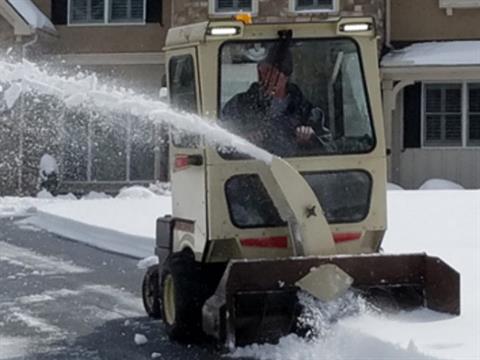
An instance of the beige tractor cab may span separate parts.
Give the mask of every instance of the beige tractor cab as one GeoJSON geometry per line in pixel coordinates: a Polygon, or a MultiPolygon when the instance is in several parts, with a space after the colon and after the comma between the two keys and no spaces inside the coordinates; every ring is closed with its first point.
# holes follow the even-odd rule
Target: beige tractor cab
{"type": "Polygon", "coordinates": [[[459,274],[440,260],[423,254],[395,255],[379,254],[386,225],[386,151],[382,112],[375,25],[371,18],[342,18],[314,23],[253,24],[247,19],[242,20],[204,22],[170,29],[166,43],[167,83],[170,103],[175,109],[199,115],[262,148],[272,156],[260,158],[232,147],[213,144],[202,135],[171,128],[170,151],[173,215],[158,219],[156,251],[160,264],[148,269],[143,284],[144,305],[149,316],[163,319],[168,334],[172,339],[190,341],[200,334],[206,334],[229,346],[277,340],[281,336],[298,330],[296,318],[300,311],[297,293],[301,289],[325,302],[341,297],[348,289],[373,300],[379,294],[400,306],[424,306],[437,311],[459,315],[459,274]]]}

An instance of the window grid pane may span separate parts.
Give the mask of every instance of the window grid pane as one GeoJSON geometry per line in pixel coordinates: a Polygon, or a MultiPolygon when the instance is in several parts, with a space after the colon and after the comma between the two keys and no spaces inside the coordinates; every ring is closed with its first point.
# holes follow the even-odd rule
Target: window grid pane
{"type": "Polygon", "coordinates": [[[480,146],[480,84],[476,83],[477,84],[468,84],[468,125],[467,129],[468,133],[467,138],[467,146],[480,146]]]}
{"type": "Polygon", "coordinates": [[[216,0],[215,7],[215,11],[220,12],[225,12],[246,11],[252,11],[252,0],[216,0]]]}
{"type": "Polygon", "coordinates": [[[462,85],[458,84],[430,84],[425,86],[425,93],[424,91],[425,101],[424,146],[462,146],[462,85]]]}
{"type": "Polygon", "coordinates": [[[101,23],[115,23],[122,22],[127,23],[144,21],[145,4],[145,0],[70,0],[70,23],[78,24],[101,23]],[[105,5],[107,5],[108,11],[108,16],[105,12],[105,5]]]}
{"type": "Polygon", "coordinates": [[[329,10],[334,10],[334,0],[296,0],[295,9],[296,10],[329,10]]]}
{"type": "Polygon", "coordinates": [[[102,23],[106,20],[104,19],[105,13],[105,0],[70,0],[70,23],[102,23]]]}
{"type": "Polygon", "coordinates": [[[109,22],[139,22],[143,21],[144,14],[144,0],[110,0],[110,11],[109,22]]]}

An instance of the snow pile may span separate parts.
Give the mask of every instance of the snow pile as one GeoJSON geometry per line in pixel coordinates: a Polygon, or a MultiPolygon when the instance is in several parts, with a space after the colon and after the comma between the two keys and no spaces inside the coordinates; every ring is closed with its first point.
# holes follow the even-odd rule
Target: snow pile
{"type": "Polygon", "coordinates": [[[134,186],[130,187],[121,189],[118,195],[117,196],[118,199],[140,199],[145,198],[143,199],[153,198],[156,196],[154,192],[149,189],[146,188],[141,186],[134,186]]]}
{"type": "Polygon", "coordinates": [[[40,178],[41,177],[46,180],[48,174],[57,174],[58,172],[58,166],[57,162],[54,157],[47,153],[43,154],[40,160],[39,169],[40,178]]]}
{"type": "Polygon", "coordinates": [[[464,188],[460,185],[454,182],[446,180],[440,179],[431,179],[426,181],[421,185],[419,189],[422,190],[464,190],[464,188]]]}
{"type": "Polygon", "coordinates": [[[96,247],[139,258],[143,258],[153,254],[154,246],[156,219],[160,217],[171,213],[171,197],[167,195],[157,195],[147,188],[135,186],[129,188],[125,188],[114,198],[103,193],[92,192],[80,199],[71,194],[54,196],[44,190],[38,193],[37,198],[0,197],[0,217],[16,217],[31,216],[17,222],[21,227],[28,228],[32,226],[49,231],[70,239],[84,242],[96,247]]]}
{"type": "Polygon", "coordinates": [[[57,32],[54,26],[47,16],[45,16],[31,0],[8,0],[7,2],[22,16],[28,24],[34,28],[46,30],[52,32],[57,32]]]}
{"type": "Polygon", "coordinates": [[[387,183],[387,190],[404,190],[400,185],[393,183],[387,183]]]}
{"type": "Polygon", "coordinates": [[[447,41],[443,42],[433,42],[417,43],[401,49],[392,51],[384,56],[381,62],[381,67],[410,66],[419,65],[423,66],[430,65],[480,65],[480,41],[447,41]]]}

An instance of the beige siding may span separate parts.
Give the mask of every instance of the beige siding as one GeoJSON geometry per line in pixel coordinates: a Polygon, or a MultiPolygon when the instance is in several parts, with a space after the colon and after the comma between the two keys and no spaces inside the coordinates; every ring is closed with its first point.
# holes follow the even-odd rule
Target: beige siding
{"type": "Polygon", "coordinates": [[[472,188],[476,189],[480,188],[480,152],[476,149],[406,149],[400,156],[399,173],[398,178],[392,180],[405,188],[416,189],[425,181],[432,178],[440,178],[456,182],[467,188],[472,188]]]}
{"type": "Polygon", "coordinates": [[[110,53],[133,52],[158,52],[162,50],[166,33],[166,29],[158,24],[148,24],[144,25],[122,26],[56,26],[59,37],[52,48],[52,52],[59,53],[110,53]]]}
{"type": "Polygon", "coordinates": [[[480,27],[478,26],[480,17],[480,9],[454,9],[451,16],[447,15],[445,9],[440,9],[438,0],[391,0],[391,33],[392,41],[412,41],[454,39],[480,39],[480,27]]]}

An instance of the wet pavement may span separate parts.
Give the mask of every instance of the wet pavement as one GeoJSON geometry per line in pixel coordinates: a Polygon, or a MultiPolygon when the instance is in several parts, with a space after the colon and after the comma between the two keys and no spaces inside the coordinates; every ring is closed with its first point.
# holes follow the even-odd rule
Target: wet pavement
{"type": "Polygon", "coordinates": [[[21,223],[18,219],[0,219],[0,359],[153,359],[185,359],[198,360],[223,358],[212,346],[188,346],[170,342],[164,332],[162,321],[148,319],[143,309],[140,289],[144,270],[137,268],[137,259],[111,253],[65,239],[21,223]],[[145,335],[149,342],[143,345],[137,345],[134,340],[135,334],[145,335]]]}

